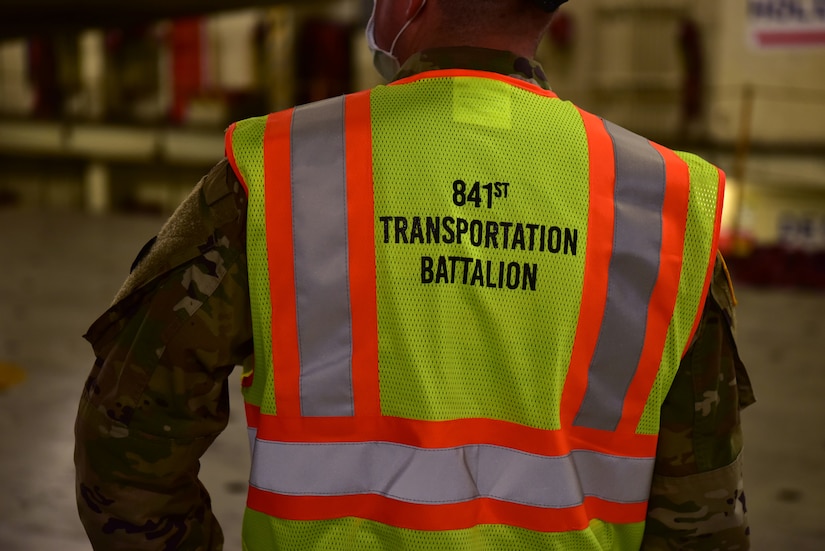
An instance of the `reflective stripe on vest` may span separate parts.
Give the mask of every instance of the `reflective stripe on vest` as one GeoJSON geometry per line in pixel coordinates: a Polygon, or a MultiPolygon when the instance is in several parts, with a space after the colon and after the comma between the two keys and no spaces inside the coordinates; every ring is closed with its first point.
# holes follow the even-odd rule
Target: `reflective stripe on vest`
{"type": "Polygon", "coordinates": [[[292,209],[300,367],[300,394],[301,414],[307,416],[352,416],[354,412],[351,376],[352,335],[349,299],[345,154],[344,115],[343,100],[339,98],[295,108],[292,124],[292,209]]]}
{"type": "Polygon", "coordinates": [[[567,508],[583,505],[586,496],[618,503],[640,503],[648,498],[652,459],[619,457],[591,451],[577,450],[563,456],[544,456],[498,446],[474,445],[452,448],[430,449],[388,442],[298,443],[258,440],[255,446],[256,464],[279,466],[271,469],[256,469],[251,478],[251,484],[258,489],[285,495],[302,496],[335,496],[375,494],[410,503],[425,504],[457,504],[481,497],[543,508],[567,508]],[[330,458],[334,458],[334,468],[330,468],[330,458]]]}
{"type": "MultiPolygon", "coordinates": [[[[603,153],[591,166],[593,182],[616,182],[592,191],[582,313],[562,403],[562,430],[544,431],[492,420],[466,419],[438,422],[381,417],[377,373],[374,234],[372,183],[369,92],[300,107],[268,118],[264,141],[265,182],[249,183],[250,195],[264,193],[273,313],[272,338],[278,359],[273,369],[276,416],[249,406],[253,455],[250,507],[279,518],[309,520],[357,516],[405,528],[425,530],[461,529],[481,523],[500,523],[543,532],[585,529],[594,517],[614,524],[644,521],[657,437],[638,434],[636,423],[657,373],[679,286],[689,175],[673,154],[625,130],[581,113],[590,140],[591,157],[603,153]]],[[[230,160],[240,176],[248,159],[238,160],[228,133],[230,160]]],[[[526,89],[522,82],[499,79],[526,89]]]]}
{"type": "Polygon", "coordinates": [[[615,152],[614,241],[607,277],[608,283],[607,298],[597,346],[589,370],[587,391],[574,425],[605,430],[615,430],[621,419],[625,396],[639,364],[645,339],[648,305],[659,274],[659,262],[662,243],[662,213],[666,184],[666,173],[663,157],[644,139],[610,123],[605,123],[606,129],[612,140],[615,152]],[[626,312],[633,312],[639,315],[628,317],[626,312]]]}

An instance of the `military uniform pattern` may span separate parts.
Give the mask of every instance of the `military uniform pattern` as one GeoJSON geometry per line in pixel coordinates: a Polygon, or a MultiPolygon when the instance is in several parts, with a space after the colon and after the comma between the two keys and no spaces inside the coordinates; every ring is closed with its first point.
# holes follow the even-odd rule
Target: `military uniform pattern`
{"type": "Polygon", "coordinates": [[[92,343],[97,359],[83,391],[76,424],[77,497],[80,515],[94,549],[167,550],[221,550],[224,537],[211,511],[208,493],[198,481],[199,458],[228,423],[229,410],[227,380],[234,367],[251,355],[252,340],[245,256],[244,194],[225,161],[218,164],[177,211],[127,281],[115,304],[93,324],[85,337],[92,343]]]}
{"type": "MultiPolygon", "coordinates": [[[[91,327],[86,336],[97,357],[82,393],[76,424],[77,503],[80,516],[95,550],[169,550],[214,551],[222,549],[223,534],[211,511],[209,495],[198,479],[199,458],[228,423],[228,378],[236,365],[252,366],[252,335],[245,246],[246,196],[225,159],[201,180],[159,233],[156,241],[142,251],[113,305],[91,327]]],[[[748,529],[741,471],[742,440],[739,411],[753,401],[753,392],[736,350],[733,334],[735,298],[721,257],[715,269],[712,287],[696,337],[682,364],[662,409],[661,431],[644,545],[645,550],[688,549],[741,550],[748,549],[748,529]]],[[[419,53],[403,66],[399,78],[432,69],[463,68],[492,71],[522,78],[547,88],[546,77],[537,62],[503,52],[464,48],[419,53]]]]}

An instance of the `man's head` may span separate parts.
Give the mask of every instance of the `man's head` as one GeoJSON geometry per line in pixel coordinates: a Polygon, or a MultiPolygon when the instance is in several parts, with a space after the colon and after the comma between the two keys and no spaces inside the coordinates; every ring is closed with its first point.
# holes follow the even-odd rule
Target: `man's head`
{"type": "Polygon", "coordinates": [[[372,49],[380,51],[376,64],[384,75],[389,78],[392,69],[416,52],[430,48],[456,46],[472,46],[506,50],[529,57],[534,55],[539,42],[550,22],[553,12],[567,0],[375,0],[374,10],[368,29],[372,49]]]}

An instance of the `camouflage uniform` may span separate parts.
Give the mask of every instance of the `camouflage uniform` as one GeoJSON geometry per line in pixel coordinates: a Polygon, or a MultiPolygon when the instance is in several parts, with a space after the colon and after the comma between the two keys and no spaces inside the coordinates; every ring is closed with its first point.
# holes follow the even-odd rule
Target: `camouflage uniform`
{"type": "MultiPolygon", "coordinates": [[[[81,518],[95,549],[166,550],[221,550],[224,536],[210,509],[209,496],[198,479],[199,458],[227,424],[229,410],[227,380],[235,365],[252,366],[252,341],[245,243],[246,196],[225,159],[214,167],[141,254],[112,307],[93,324],[86,335],[97,358],[82,395],[76,425],[77,498],[81,518]]],[[[748,541],[740,458],[742,444],[739,409],[753,402],[753,395],[733,339],[735,301],[723,262],[717,262],[712,288],[695,341],[684,359],[663,408],[661,432],[644,549],[747,549],[748,541]]],[[[419,53],[404,65],[400,77],[431,69],[456,67],[487,70],[517,76],[547,87],[546,77],[537,63],[504,52],[463,48],[419,53]]]]}

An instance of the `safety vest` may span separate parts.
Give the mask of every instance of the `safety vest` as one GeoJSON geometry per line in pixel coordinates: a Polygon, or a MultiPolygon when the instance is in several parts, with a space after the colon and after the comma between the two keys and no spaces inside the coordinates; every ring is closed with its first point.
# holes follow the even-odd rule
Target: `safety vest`
{"type": "Polygon", "coordinates": [[[482,71],[431,71],[390,85],[235,123],[227,132],[227,157],[248,192],[247,248],[256,364],[243,380],[253,462],[244,531],[244,549],[400,550],[487,549],[638,549],[642,538],[656,450],[660,408],[700,318],[716,253],[724,180],[722,172],[694,156],[673,152],[579,109],[530,83],[482,71]]]}

